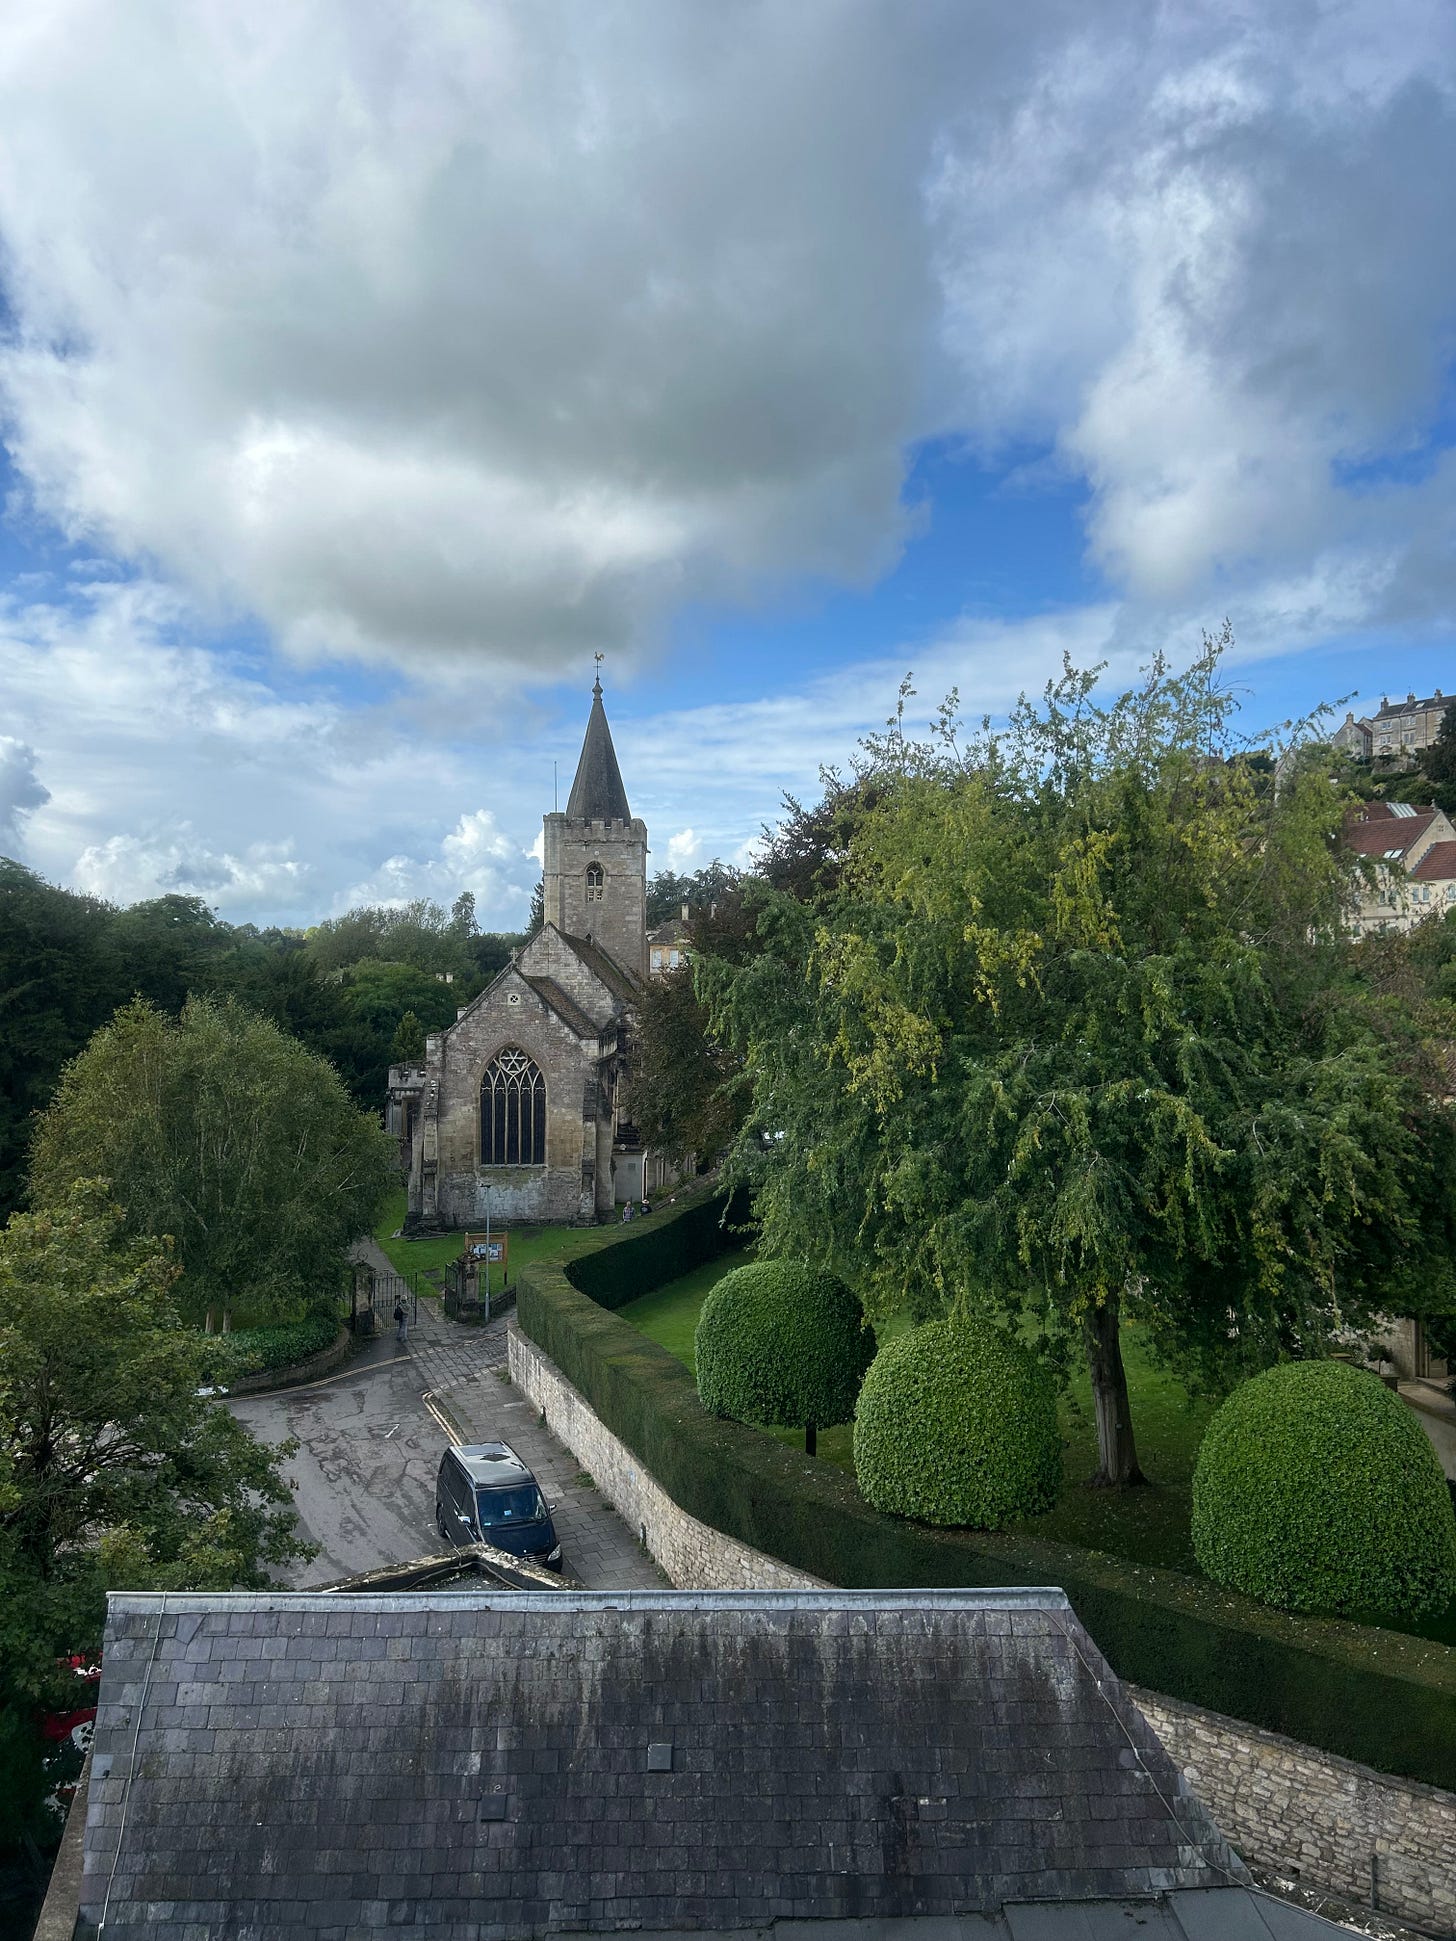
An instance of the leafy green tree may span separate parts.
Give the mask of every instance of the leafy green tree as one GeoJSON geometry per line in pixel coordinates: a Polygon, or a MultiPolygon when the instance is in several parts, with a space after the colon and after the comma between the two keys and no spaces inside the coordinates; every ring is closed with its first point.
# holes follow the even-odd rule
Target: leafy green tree
{"type": "Polygon", "coordinates": [[[694,1157],[707,1164],[726,1150],[742,1122],[748,1101],[739,1061],[709,1030],[707,1014],[695,995],[693,969],[689,963],[672,972],[649,979],[641,1000],[631,1050],[629,1097],[631,1118],[648,1145],[682,1163],[694,1157]]]}
{"type": "Polygon", "coordinates": [[[76,1053],[125,996],[109,935],[114,912],[104,903],[55,888],[16,863],[0,857],[0,1217],[20,1202],[33,1117],[49,1101],[63,1062],[76,1053]]]}
{"type": "Polygon", "coordinates": [[[449,926],[452,935],[462,938],[471,938],[477,934],[476,900],[473,892],[466,890],[459,894],[452,905],[449,926]]]}
{"type": "Polygon", "coordinates": [[[234,941],[230,927],[199,897],[171,894],[122,908],[111,917],[109,944],[117,959],[123,997],[141,993],[168,1013],[178,1012],[190,993],[205,987],[211,973],[234,941]]]}
{"type": "Polygon", "coordinates": [[[875,1355],[875,1338],[853,1293],[837,1278],[794,1261],[762,1259],[729,1272],[713,1287],[704,1303],[694,1336],[698,1388],[705,1408],[719,1415],[765,1426],[803,1426],[806,1454],[817,1454],[817,1430],[850,1420],[865,1373],[875,1355]]]}
{"type": "Polygon", "coordinates": [[[1181,1365],[1220,1380],[1315,1343],[1337,1321],[1367,1316],[1397,1274],[1436,1263],[1450,1225],[1451,1117],[1388,1049],[1389,1034],[1353,973],[1342,926],[1350,879],[1337,841],[1345,804],[1318,762],[1295,763],[1276,789],[1228,749],[1231,702],[1217,680],[1219,641],[1182,675],[1157,662],[1140,689],[1099,706],[1093,676],[1067,671],[1037,706],[1022,700],[1005,731],[960,741],[951,705],[930,744],[907,740],[898,721],[869,747],[840,863],[813,901],[755,888],[759,953],[699,967],[716,1023],[753,1073],[754,1103],[734,1164],[754,1186],[764,1248],[854,1272],[870,1312],[984,1309],[1063,1356],[1079,1343],[1092,1378],[1103,1483],[1141,1480],[1118,1334],[1123,1313],[1137,1315],[1181,1365]]]}
{"type": "Polygon", "coordinates": [[[104,1182],[81,1181],[52,1209],[14,1217],[0,1236],[0,1365],[3,1369],[4,1478],[0,1502],[0,1839],[39,1830],[45,1784],[36,1712],[73,1708],[74,1678],[59,1661],[98,1648],[109,1587],[180,1589],[261,1588],[276,1567],[306,1554],[277,1464],[290,1448],[260,1445],[224,1408],[200,1396],[206,1343],[180,1324],[170,1298],[177,1268],[167,1249],[152,1239],[128,1239],[104,1182]]]}
{"type": "MultiPolygon", "coordinates": [[[[1456,701],[1452,701],[1444,711],[1436,739],[1421,753],[1420,764],[1427,778],[1441,789],[1456,792],[1456,701]]],[[[1441,806],[1446,807],[1446,802],[1442,801],[1441,806]]]]}
{"type": "Polygon", "coordinates": [[[79,1178],[109,1178],[133,1235],[174,1236],[180,1270],[178,1301],[191,1321],[243,1314],[254,1321],[289,1317],[332,1299],[344,1280],[346,1248],[371,1222],[392,1181],[392,1143],[371,1116],[356,1109],[334,1069],[271,1024],[235,1004],[192,999],[175,1022],[139,999],[123,1009],[65,1069],[55,1099],[39,1122],[32,1157],[29,1198],[37,1208],[60,1203],[79,1178]]]}
{"type": "Polygon", "coordinates": [[[740,872],[716,859],[696,872],[681,874],[668,870],[656,872],[647,882],[647,924],[652,927],[681,915],[684,905],[693,913],[704,912],[731,893],[740,880],[740,872]]]}
{"type": "Polygon", "coordinates": [[[1416,1616],[1445,1609],[1456,1595],[1456,1516],[1439,1460],[1416,1415],[1372,1374],[1333,1360],[1288,1363],[1265,1371],[1236,1389],[1214,1416],[1203,1439],[1193,1480],[1191,1534],[1200,1565],[1214,1581],[1283,1608],[1346,1615],[1416,1616]]]}
{"type": "Polygon", "coordinates": [[[419,1065],[424,1061],[426,1045],[426,1035],[416,1014],[411,1010],[406,1010],[395,1031],[390,1048],[390,1060],[392,1064],[419,1065]]]}
{"type": "Polygon", "coordinates": [[[884,1343],[866,1377],[854,1415],[853,1453],[856,1481],[866,1501],[881,1511],[936,1524],[986,1529],[1049,1509],[1056,1500],[1062,1476],[1062,1447],[1055,1387],[1048,1370],[1025,1347],[996,1330],[964,1318],[932,1321],[884,1343]]]}

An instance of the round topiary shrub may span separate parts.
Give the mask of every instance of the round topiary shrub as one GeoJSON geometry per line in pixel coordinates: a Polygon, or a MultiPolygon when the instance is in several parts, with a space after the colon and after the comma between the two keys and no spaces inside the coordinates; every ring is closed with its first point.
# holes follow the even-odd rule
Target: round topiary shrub
{"type": "Polygon", "coordinates": [[[875,1509],[935,1524],[993,1529],[1016,1517],[1045,1511],[1055,1501],[1061,1482],[1062,1450],[1054,1386],[1045,1369],[1031,1353],[1001,1333],[960,1320],[930,1322],[886,1344],[877,1356],[862,1387],[853,1436],[854,1469],[860,1492],[875,1509]]]}
{"type": "Polygon", "coordinates": [[[714,1414],[763,1426],[803,1426],[807,1449],[815,1451],[814,1430],[850,1420],[864,1375],[874,1355],[875,1339],[852,1292],[835,1277],[793,1261],[755,1262],[729,1272],[713,1288],[704,1303],[694,1336],[698,1390],[705,1407],[714,1414]]]}
{"type": "Polygon", "coordinates": [[[1209,1424],[1199,1452],[1193,1481],[1192,1540],[1200,1566],[1214,1582],[1292,1611],[1413,1616],[1444,1607],[1456,1594],[1456,1514],[1434,1450],[1410,1409],[1372,1374],[1340,1362],[1313,1361],[1283,1364],[1257,1375],[1235,1390],[1209,1424]]]}

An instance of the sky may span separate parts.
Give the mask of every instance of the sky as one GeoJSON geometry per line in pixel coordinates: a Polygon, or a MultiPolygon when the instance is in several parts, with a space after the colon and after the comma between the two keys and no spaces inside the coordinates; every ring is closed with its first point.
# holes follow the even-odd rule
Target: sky
{"type": "Polygon", "coordinates": [[[51,880],[121,903],[180,890],[234,921],[304,925],[357,904],[474,893],[483,927],[518,926],[538,871],[540,817],[569,789],[597,662],[633,810],[648,822],[653,870],[746,859],[761,826],[885,721],[909,672],[914,727],[955,687],[967,717],[997,716],[1072,659],[1123,685],[1159,650],[1182,662],[1228,618],[1236,641],[1227,666],[1250,733],[1329,703],[1456,687],[1456,222],[1456,13],[1447,0],[1024,0],[1012,9],[933,0],[357,0],[47,0],[0,38],[0,849],[51,880]]]}

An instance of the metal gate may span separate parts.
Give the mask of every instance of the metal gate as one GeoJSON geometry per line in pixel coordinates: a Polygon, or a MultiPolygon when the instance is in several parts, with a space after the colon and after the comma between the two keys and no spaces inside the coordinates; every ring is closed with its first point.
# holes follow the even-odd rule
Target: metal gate
{"type": "Polygon", "coordinates": [[[393,1324],[394,1307],[402,1301],[408,1310],[412,1325],[418,1318],[419,1284],[423,1270],[418,1270],[406,1275],[393,1272],[380,1272],[361,1264],[355,1270],[351,1307],[350,1326],[357,1333],[369,1333],[393,1324]]]}

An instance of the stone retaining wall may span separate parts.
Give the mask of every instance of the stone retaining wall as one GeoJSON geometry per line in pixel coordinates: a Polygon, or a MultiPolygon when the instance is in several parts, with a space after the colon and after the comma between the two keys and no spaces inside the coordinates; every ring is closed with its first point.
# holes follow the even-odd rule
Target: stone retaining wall
{"type": "Polygon", "coordinates": [[[607,1430],[585,1399],[535,1344],[512,1325],[508,1333],[509,1373],[515,1385],[541,1410],[552,1433],[571,1450],[606,1499],[642,1541],[675,1587],[688,1589],[817,1588],[824,1582],[759,1553],[683,1512],[617,1437],[607,1430]]]}
{"type": "MultiPolygon", "coordinates": [[[[1139,1688],[1127,1688],[1229,1840],[1250,1864],[1416,1923],[1435,1933],[1456,1935],[1456,1794],[1384,1774],[1270,1732],[1139,1688]]],[[[674,1585],[692,1589],[809,1588],[822,1583],[720,1533],[682,1511],[539,1348],[512,1326],[508,1338],[511,1381],[544,1412],[547,1424],[593,1477],[604,1496],[642,1538],[674,1585]]]]}
{"type": "Polygon", "coordinates": [[[1444,1934],[1456,1933],[1456,1795],[1416,1782],[1390,1776],[1262,1729],[1135,1687],[1127,1688],[1228,1839],[1249,1862],[1444,1934]]]}

